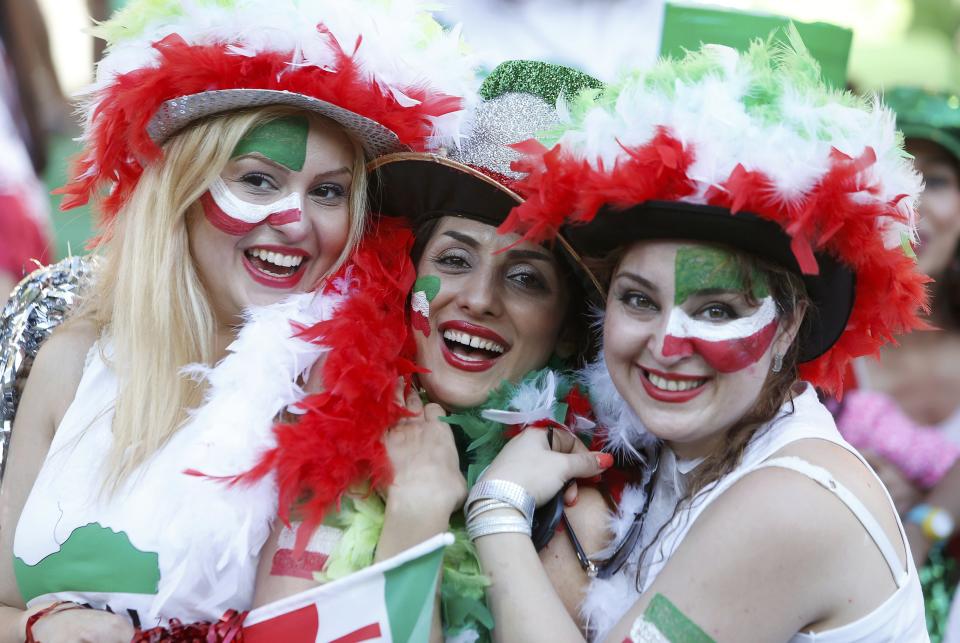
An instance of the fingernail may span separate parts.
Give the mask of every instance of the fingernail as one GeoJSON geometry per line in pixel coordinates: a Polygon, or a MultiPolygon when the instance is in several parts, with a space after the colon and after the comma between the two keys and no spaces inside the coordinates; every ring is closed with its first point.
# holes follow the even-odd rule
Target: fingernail
{"type": "Polygon", "coordinates": [[[609,468],[613,465],[614,461],[613,456],[608,453],[599,453],[595,455],[600,468],[605,470],[609,468]]]}

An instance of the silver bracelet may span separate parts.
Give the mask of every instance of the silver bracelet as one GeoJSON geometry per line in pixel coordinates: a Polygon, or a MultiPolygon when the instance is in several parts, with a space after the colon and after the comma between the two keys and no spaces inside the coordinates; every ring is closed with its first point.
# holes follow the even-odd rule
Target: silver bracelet
{"type": "Polygon", "coordinates": [[[510,517],[499,517],[477,520],[467,525],[468,538],[472,541],[484,536],[502,533],[519,533],[527,536],[531,536],[531,526],[526,520],[519,516],[514,516],[510,517]]]}
{"type": "Polygon", "coordinates": [[[492,499],[502,501],[521,512],[528,523],[532,525],[533,516],[535,509],[535,499],[521,486],[515,483],[503,480],[484,480],[477,483],[471,490],[466,503],[468,510],[473,503],[479,500],[492,499]]]}
{"type": "Polygon", "coordinates": [[[508,509],[512,511],[517,511],[513,506],[501,500],[486,498],[477,500],[468,507],[465,516],[467,522],[471,521],[483,514],[491,511],[503,509],[508,509]]]}

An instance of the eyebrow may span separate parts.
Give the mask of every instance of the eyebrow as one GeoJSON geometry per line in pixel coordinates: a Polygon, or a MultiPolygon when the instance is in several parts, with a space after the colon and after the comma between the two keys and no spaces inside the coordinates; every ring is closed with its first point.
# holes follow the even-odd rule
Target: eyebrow
{"type": "Polygon", "coordinates": [[[476,239],[466,234],[452,230],[448,230],[443,233],[445,235],[470,246],[474,248],[479,248],[480,244],[476,239]]]}
{"type": "MultiPolygon", "coordinates": [[[[231,161],[235,161],[249,158],[261,161],[286,172],[292,172],[293,170],[269,158],[258,152],[251,152],[233,158],[231,161]]],[[[314,181],[321,179],[328,178],[345,174],[352,176],[354,171],[346,165],[339,168],[316,174],[311,180],[314,181]]]]}
{"type": "Polygon", "coordinates": [[[512,260],[530,260],[552,262],[553,260],[552,256],[546,253],[535,250],[525,249],[512,249],[505,252],[506,257],[512,260]]]}
{"type": "Polygon", "coordinates": [[[730,294],[739,295],[744,294],[744,290],[724,288],[703,288],[692,292],[689,296],[709,296],[730,294]]]}
{"type": "Polygon", "coordinates": [[[653,283],[641,276],[628,271],[622,271],[616,274],[615,281],[624,278],[633,281],[652,291],[658,291],[659,289],[653,283]]]}

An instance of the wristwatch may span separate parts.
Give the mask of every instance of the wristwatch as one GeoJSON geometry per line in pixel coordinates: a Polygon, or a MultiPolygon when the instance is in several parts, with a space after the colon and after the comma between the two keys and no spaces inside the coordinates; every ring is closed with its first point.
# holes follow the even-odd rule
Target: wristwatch
{"type": "Polygon", "coordinates": [[[922,503],[913,507],[906,515],[906,520],[921,527],[923,534],[932,542],[937,543],[945,541],[953,534],[955,527],[954,519],[946,510],[926,503],[922,503]]]}

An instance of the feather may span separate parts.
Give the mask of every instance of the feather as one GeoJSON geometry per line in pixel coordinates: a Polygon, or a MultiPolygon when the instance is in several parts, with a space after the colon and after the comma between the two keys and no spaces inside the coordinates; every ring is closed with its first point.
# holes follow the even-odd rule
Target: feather
{"type": "Polygon", "coordinates": [[[595,360],[582,368],[578,373],[578,378],[588,390],[593,411],[596,417],[605,450],[620,456],[625,460],[639,463],[645,461],[643,450],[656,444],[657,438],[648,431],[629,405],[621,396],[611,378],[601,349],[595,360]]]}
{"type": "Polygon", "coordinates": [[[526,200],[512,211],[500,229],[541,243],[554,237],[563,225],[589,224],[604,206],[623,209],[652,199],[716,205],[735,212],[748,211],[779,224],[792,238],[792,248],[803,273],[817,274],[815,253],[829,253],[841,258],[856,274],[857,292],[850,320],[843,335],[826,354],[801,366],[801,376],[829,392],[842,395],[842,376],[850,359],[875,353],[898,334],[927,327],[921,316],[928,308],[927,277],[920,273],[902,243],[916,241],[915,204],[922,183],[908,161],[890,111],[876,99],[870,101],[826,87],[819,79],[819,68],[794,31],[789,31],[787,44],[756,40],[745,53],[711,44],[678,60],[666,59],[650,70],[636,71],[596,95],[584,94],[566,104],[561,130],[548,133],[552,148],[525,143],[514,169],[528,173],[514,187],[526,200]]]}
{"type": "Polygon", "coordinates": [[[471,103],[477,82],[472,60],[464,51],[458,31],[443,30],[426,11],[428,5],[417,0],[357,0],[348,4],[335,0],[136,0],[95,31],[110,40],[107,54],[98,66],[96,82],[81,94],[84,118],[83,153],[73,164],[70,181],[57,192],[64,195],[63,210],[86,203],[104,187],[109,191],[102,204],[106,224],[128,198],[145,165],[160,158],[160,151],[147,135],[144,128],[161,104],[170,99],[216,89],[253,88],[294,92],[326,101],[373,120],[395,133],[402,144],[418,150],[430,145],[451,145],[458,141],[466,107],[471,103]]]}
{"type": "Polygon", "coordinates": [[[408,413],[396,396],[397,383],[403,380],[408,385],[413,374],[419,370],[412,360],[415,349],[405,316],[407,297],[416,276],[409,255],[413,234],[399,221],[381,217],[375,228],[366,235],[349,266],[330,282],[334,284],[351,283],[351,292],[333,318],[302,328],[297,337],[331,348],[321,365],[323,391],[304,397],[299,404],[305,412],[294,422],[278,424],[274,429],[276,445],[261,455],[254,466],[234,480],[253,485],[265,477],[276,475],[279,492],[279,515],[287,524],[294,504],[300,519],[294,551],[302,551],[311,533],[321,522],[329,509],[339,505],[344,493],[353,484],[368,481],[374,490],[388,483],[392,474],[382,440],[383,433],[408,413]]]}

